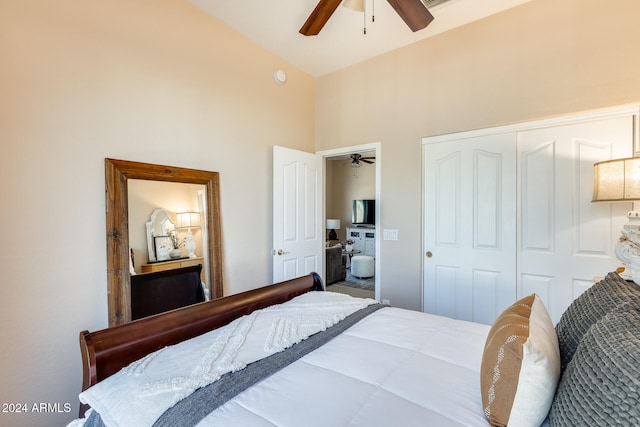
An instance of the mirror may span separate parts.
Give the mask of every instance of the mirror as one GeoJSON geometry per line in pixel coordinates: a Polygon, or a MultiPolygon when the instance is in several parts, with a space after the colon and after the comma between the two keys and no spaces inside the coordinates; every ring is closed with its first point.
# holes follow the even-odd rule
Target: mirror
{"type": "Polygon", "coordinates": [[[220,208],[219,173],[206,171],[120,160],[112,159],[105,159],[106,199],[107,265],[108,295],[109,327],[131,321],[129,257],[128,180],[133,179],[198,184],[204,185],[206,196],[206,220],[208,224],[207,253],[209,261],[209,276],[206,281],[209,285],[211,299],[223,297],[222,260],[220,208]]]}
{"type": "Polygon", "coordinates": [[[173,249],[173,240],[176,233],[176,227],[168,213],[165,209],[157,208],[153,210],[150,216],[150,221],[146,222],[146,230],[149,262],[166,261],[171,257],[170,250],[173,249]],[[155,237],[170,237],[172,245],[170,249],[164,252],[158,250],[158,244],[155,237]]]}

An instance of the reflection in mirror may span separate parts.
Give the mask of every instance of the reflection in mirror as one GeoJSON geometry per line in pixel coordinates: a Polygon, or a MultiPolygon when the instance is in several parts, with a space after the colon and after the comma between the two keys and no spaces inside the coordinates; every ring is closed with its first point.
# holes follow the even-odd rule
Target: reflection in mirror
{"type": "Polygon", "coordinates": [[[206,298],[209,299],[210,294],[208,285],[209,269],[209,259],[207,251],[207,216],[201,213],[206,212],[206,193],[204,185],[196,184],[129,179],[128,187],[129,246],[133,252],[135,261],[133,270],[136,274],[162,271],[194,265],[202,265],[201,275],[206,298]],[[158,246],[165,250],[157,250],[158,246]]]}
{"type": "MultiPolygon", "coordinates": [[[[203,263],[202,277],[211,298],[223,297],[222,270],[222,258],[220,224],[219,178],[218,172],[213,172],[110,159],[105,159],[105,168],[107,203],[107,262],[109,317],[109,326],[131,321],[129,258],[129,248],[133,249],[136,254],[136,271],[141,264],[149,263],[149,255],[145,223],[149,221],[149,212],[160,205],[175,224],[174,211],[200,211],[202,216],[202,227],[193,232],[199,236],[200,245],[197,250],[197,258],[190,261],[203,263]],[[144,214],[138,214],[130,211],[130,204],[145,203],[129,199],[129,183],[133,186],[138,180],[168,183],[178,183],[197,184],[200,188],[196,193],[196,202],[189,204],[179,204],[148,202],[154,204],[144,209],[144,214]],[[132,216],[136,216],[134,223],[132,216]]],[[[180,228],[174,228],[180,238],[180,228]]],[[[143,209],[131,209],[136,212],[143,209]]],[[[163,261],[168,264],[174,261],[163,261]]]]}
{"type": "Polygon", "coordinates": [[[177,214],[178,229],[187,230],[186,236],[184,239],[184,245],[187,252],[187,256],[190,258],[196,258],[195,250],[197,246],[196,241],[192,232],[192,229],[200,229],[200,216],[199,212],[183,212],[177,214]]]}
{"type": "Polygon", "coordinates": [[[176,233],[176,227],[169,214],[165,209],[159,208],[155,208],[150,216],[150,220],[146,224],[146,232],[149,262],[165,261],[171,258],[180,258],[179,243],[176,233]],[[164,238],[168,239],[169,246],[166,246],[166,242],[164,238]],[[176,253],[174,250],[178,250],[176,253]]]}

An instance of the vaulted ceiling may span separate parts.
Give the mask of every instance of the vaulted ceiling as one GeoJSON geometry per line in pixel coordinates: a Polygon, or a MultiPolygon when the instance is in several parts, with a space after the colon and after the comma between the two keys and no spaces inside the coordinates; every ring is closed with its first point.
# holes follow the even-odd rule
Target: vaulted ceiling
{"type": "MultiPolygon", "coordinates": [[[[188,0],[194,5],[260,45],[301,69],[316,77],[330,73],[370,58],[530,1],[526,0],[449,0],[428,9],[435,18],[424,30],[412,32],[386,0],[366,0],[364,13],[339,6],[318,35],[307,37],[298,32],[317,4],[319,0],[272,0],[266,1],[188,0]],[[371,22],[372,15],[376,21],[371,22]],[[366,35],[363,30],[366,24],[366,35]]],[[[424,0],[428,5],[430,0],[424,0]]]]}

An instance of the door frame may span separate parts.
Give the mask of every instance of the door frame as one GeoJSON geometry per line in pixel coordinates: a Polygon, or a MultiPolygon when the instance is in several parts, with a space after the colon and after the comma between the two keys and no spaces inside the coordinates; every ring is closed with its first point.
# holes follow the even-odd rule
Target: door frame
{"type": "MultiPolygon", "coordinates": [[[[323,196],[322,200],[323,206],[323,224],[326,223],[326,198],[327,194],[326,181],[326,162],[328,158],[346,155],[363,151],[374,151],[376,159],[375,164],[375,196],[376,200],[375,209],[375,246],[376,256],[374,281],[375,283],[375,299],[381,302],[381,284],[380,277],[382,269],[381,238],[382,227],[381,226],[381,206],[382,202],[381,189],[381,167],[382,161],[381,146],[381,142],[370,143],[320,151],[315,153],[322,156],[322,175],[324,180],[323,187],[323,196]]],[[[326,254],[323,253],[322,267],[325,272],[326,258],[326,254]]]]}

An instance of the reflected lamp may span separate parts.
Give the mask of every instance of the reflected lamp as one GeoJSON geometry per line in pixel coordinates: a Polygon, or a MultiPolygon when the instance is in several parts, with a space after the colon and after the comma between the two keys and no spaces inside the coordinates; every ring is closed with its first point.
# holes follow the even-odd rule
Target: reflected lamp
{"type": "Polygon", "coordinates": [[[340,228],[340,219],[327,219],[326,222],[326,229],[329,229],[330,231],[328,236],[328,240],[337,240],[337,234],[335,230],[340,228]]]}
{"type": "Polygon", "coordinates": [[[187,235],[185,241],[185,248],[187,251],[189,258],[195,258],[197,257],[195,253],[196,245],[191,229],[200,227],[200,212],[183,212],[176,214],[177,220],[177,228],[182,229],[187,229],[187,235]]]}

